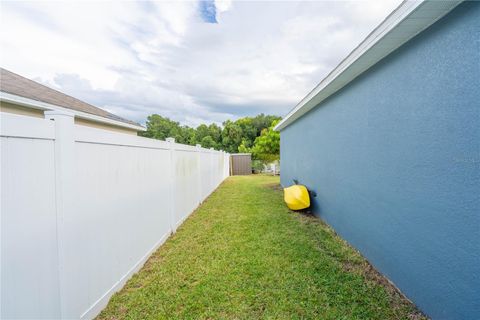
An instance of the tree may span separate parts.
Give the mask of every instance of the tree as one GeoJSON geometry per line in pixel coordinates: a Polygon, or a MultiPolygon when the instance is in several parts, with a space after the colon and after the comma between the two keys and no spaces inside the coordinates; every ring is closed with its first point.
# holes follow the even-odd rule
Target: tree
{"type": "Polygon", "coordinates": [[[180,132],[181,140],[179,140],[179,143],[189,144],[190,145],[194,145],[197,143],[196,134],[196,130],[193,128],[187,126],[183,126],[180,128],[180,132]]]}
{"type": "Polygon", "coordinates": [[[281,119],[282,118],[277,116],[271,115],[266,115],[262,113],[252,118],[252,124],[256,129],[256,136],[260,135],[262,130],[266,128],[268,128],[272,126],[273,121],[277,121],[281,119]]]}
{"type": "Polygon", "coordinates": [[[207,148],[213,148],[217,145],[211,136],[206,136],[202,138],[201,143],[200,143],[202,147],[207,148]]]}
{"type": "Polygon", "coordinates": [[[173,137],[177,140],[181,140],[181,129],[179,123],[171,120],[167,118],[161,116],[157,114],[149,115],[146,123],[147,129],[145,132],[141,132],[140,135],[147,137],[163,140],[169,137],[173,137]]]}
{"type": "Polygon", "coordinates": [[[242,137],[241,144],[244,144],[245,147],[249,148],[253,146],[254,141],[256,138],[260,133],[260,131],[257,132],[257,129],[253,126],[253,122],[252,118],[248,117],[244,117],[246,118],[241,118],[234,122],[242,129],[242,137]]]}
{"type": "Polygon", "coordinates": [[[212,138],[215,143],[215,144],[214,148],[218,149],[222,149],[222,128],[217,125],[214,123],[213,123],[208,126],[208,128],[209,136],[212,138]]]}
{"type": "Polygon", "coordinates": [[[268,129],[263,129],[260,136],[256,138],[254,146],[252,149],[252,151],[254,158],[262,160],[266,162],[271,162],[280,159],[280,132],[273,130],[274,126],[280,121],[278,120],[274,120],[268,129]]]}
{"type": "Polygon", "coordinates": [[[238,152],[241,153],[251,153],[251,148],[246,145],[246,143],[245,139],[244,139],[238,148],[238,152]]]}
{"type": "MultiPolygon", "coordinates": [[[[208,125],[202,124],[194,128],[187,126],[182,126],[177,122],[161,116],[157,114],[153,114],[148,117],[146,122],[147,130],[139,135],[162,140],[172,136],[178,143],[193,145],[198,144],[208,148],[214,148],[218,150],[224,150],[231,153],[241,152],[242,153],[248,153],[252,152],[257,139],[262,135],[264,130],[272,126],[272,122],[280,120],[278,116],[260,114],[254,117],[246,117],[235,120],[237,121],[226,120],[223,124],[223,128],[214,123],[208,125]]],[[[261,144],[256,149],[259,156],[263,154],[260,150],[261,144]]],[[[260,144],[265,143],[264,138],[258,141],[260,144]]]]}
{"type": "Polygon", "coordinates": [[[260,135],[263,130],[271,126],[273,121],[281,119],[279,118],[281,117],[261,114],[254,117],[246,117],[238,119],[235,121],[228,120],[223,123],[224,127],[222,133],[221,148],[231,153],[238,152],[241,150],[250,150],[253,146],[256,138],[260,135]]]}
{"type": "Polygon", "coordinates": [[[209,135],[209,130],[207,125],[203,124],[200,124],[196,129],[196,137],[197,143],[201,143],[202,139],[207,136],[209,135]]]}
{"type": "Polygon", "coordinates": [[[243,132],[240,126],[230,120],[228,120],[223,123],[224,127],[222,131],[222,148],[229,153],[233,153],[237,152],[238,146],[242,143],[243,132]]]}

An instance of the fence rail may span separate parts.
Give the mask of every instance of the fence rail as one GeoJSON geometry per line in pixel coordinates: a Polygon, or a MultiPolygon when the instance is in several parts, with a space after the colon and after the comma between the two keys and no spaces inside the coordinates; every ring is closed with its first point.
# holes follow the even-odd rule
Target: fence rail
{"type": "Polygon", "coordinates": [[[229,174],[229,155],[224,152],[178,144],[171,140],[161,141],[75,125],[72,116],[64,113],[46,112],[46,119],[31,118],[17,115],[1,114],[1,318],[94,318],[106,304],[112,294],[123,286],[130,276],[140,268],[148,257],[229,174]]]}

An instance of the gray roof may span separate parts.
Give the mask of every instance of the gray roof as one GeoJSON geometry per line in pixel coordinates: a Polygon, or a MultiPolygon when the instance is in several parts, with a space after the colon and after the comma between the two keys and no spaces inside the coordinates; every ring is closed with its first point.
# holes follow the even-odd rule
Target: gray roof
{"type": "Polygon", "coordinates": [[[138,123],[128,120],[122,118],[92,105],[70,96],[48,87],[14,73],[0,67],[0,91],[30,99],[82,112],[83,112],[132,125],[140,126],[138,123]]]}

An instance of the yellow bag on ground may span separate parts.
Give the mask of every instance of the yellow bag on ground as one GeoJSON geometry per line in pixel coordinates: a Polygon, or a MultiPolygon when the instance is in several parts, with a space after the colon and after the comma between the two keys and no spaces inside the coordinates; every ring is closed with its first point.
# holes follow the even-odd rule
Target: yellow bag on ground
{"type": "Polygon", "coordinates": [[[284,200],[289,208],[292,210],[300,210],[308,208],[310,205],[310,198],[309,193],[306,187],[302,185],[293,185],[284,189],[284,200]]]}

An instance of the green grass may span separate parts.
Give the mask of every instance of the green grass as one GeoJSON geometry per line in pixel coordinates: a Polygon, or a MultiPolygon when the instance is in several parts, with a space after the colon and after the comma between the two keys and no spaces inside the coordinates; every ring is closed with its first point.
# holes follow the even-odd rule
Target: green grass
{"type": "Polygon", "coordinates": [[[343,241],[326,225],[318,219],[289,211],[284,204],[278,178],[269,176],[238,176],[227,179],[178,230],[147,262],[141,271],[132,277],[121,291],[114,295],[106,309],[99,315],[98,319],[419,319],[423,316],[375,271],[357,252],[343,241]]]}

